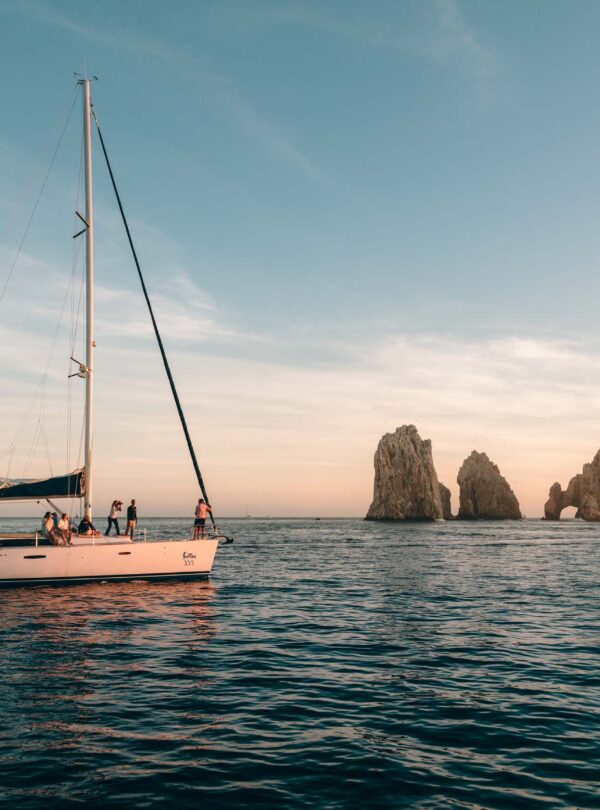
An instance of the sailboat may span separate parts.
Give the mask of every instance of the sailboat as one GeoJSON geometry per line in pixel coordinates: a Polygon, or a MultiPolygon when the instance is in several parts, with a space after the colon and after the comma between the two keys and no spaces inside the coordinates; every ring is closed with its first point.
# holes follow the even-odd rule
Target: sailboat
{"type": "MultiPolygon", "coordinates": [[[[0,536],[0,586],[83,583],[93,581],[195,579],[207,577],[211,571],[219,544],[233,541],[218,531],[213,514],[209,512],[212,525],[204,538],[136,540],[128,536],[73,535],[69,544],[56,545],[38,533],[34,535],[9,534],[0,536]]],[[[90,98],[90,78],[80,78],[83,114],[85,212],[77,214],[84,227],[74,237],[85,236],[85,334],[86,356],[85,363],[78,363],[77,376],[85,378],[85,439],[83,468],[66,474],[40,480],[0,480],[0,501],[44,500],[53,505],[52,498],[82,499],[84,516],[91,522],[93,511],[94,477],[93,473],[94,299],[94,241],[92,183],[92,116],[95,123],[117,201],[140,280],[161,355],[203,498],[209,503],[203,478],[199,466],[133,243],[100,128],[90,98]]]]}

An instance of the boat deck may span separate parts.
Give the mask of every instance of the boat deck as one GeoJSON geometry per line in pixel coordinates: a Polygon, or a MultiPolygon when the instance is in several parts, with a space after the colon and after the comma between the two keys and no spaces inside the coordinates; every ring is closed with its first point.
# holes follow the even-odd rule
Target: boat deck
{"type": "MultiPolygon", "coordinates": [[[[0,533],[0,548],[17,547],[54,546],[52,542],[38,533],[10,532],[12,533],[0,533]]],[[[96,545],[132,544],[132,540],[126,535],[99,536],[83,535],[72,535],[71,542],[71,546],[96,545]]],[[[61,543],[58,547],[66,548],[70,546],[65,546],[61,543]]]]}
{"type": "MultiPolygon", "coordinates": [[[[0,548],[13,547],[17,547],[21,546],[26,547],[36,546],[36,533],[30,533],[12,532],[10,533],[0,533],[0,548]]],[[[46,546],[52,545],[50,541],[38,535],[37,545],[46,546]]]]}

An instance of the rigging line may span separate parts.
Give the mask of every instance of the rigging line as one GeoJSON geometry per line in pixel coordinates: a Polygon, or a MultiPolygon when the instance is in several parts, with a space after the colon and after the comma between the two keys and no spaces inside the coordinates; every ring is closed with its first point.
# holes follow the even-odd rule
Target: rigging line
{"type": "MultiPolygon", "coordinates": [[[[77,338],[78,327],[83,297],[83,291],[85,278],[82,271],[76,314],[75,315],[75,324],[72,339],[70,357],[75,356],[75,346],[77,338]]],[[[85,423],[85,409],[84,411],[82,421],[82,426],[79,441],[79,446],[76,459],[76,466],[77,468],[81,467],[82,453],[82,447],[85,423]]],[[[69,385],[72,385],[73,380],[69,377],[68,381],[69,385]]],[[[68,464],[67,469],[71,469],[68,464]]]]}
{"type": "Polygon", "coordinates": [[[14,447],[13,447],[10,454],[7,467],[7,471],[6,478],[9,479],[10,477],[10,471],[12,464],[14,456],[14,447]]]}
{"type": "MultiPolygon", "coordinates": [[[[94,109],[92,107],[92,112],[104,156],[117,202],[140,281],[165,369],[174,399],[191,458],[200,488],[206,502],[210,504],[187,425],[163,344],[137,256],[121,200],[108,156],[104,141],[94,109]]],[[[209,513],[213,527],[215,526],[215,519],[212,511],[209,513]]]]}
{"type": "MultiPolygon", "coordinates": [[[[74,207],[75,212],[80,211],[80,203],[82,199],[82,181],[84,158],[84,134],[82,131],[81,140],[79,169],[76,196],[74,207]]],[[[71,357],[73,352],[77,323],[75,320],[75,290],[73,287],[73,292],[71,304],[71,332],[70,336],[71,344],[71,357]]],[[[81,251],[81,240],[74,239],[72,250],[72,262],[73,284],[75,279],[77,269],[76,265],[81,251]]],[[[78,213],[74,213],[73,218],[75,223],[78,213]]]]}
{"type": "MultiPolygon", "coordinates": [[[[39,403],[38,422],[43,425],[45,414],[46,392],[48,376],[48,371],[53,358],[59,334],[61,329],[67,302],[69,297],[70,289],[69,285],[67,285],[51,343],[49,349],[44,369],[29,406],[21,422],[13,441],[15,446],[18,441],[30,414],[39,397],[39,403]]],[[[30,451],[27,463],[28,469],[31,463],[33,451],[30,451]]],[[[37,442],[34,448],[37,449],[37,442]]]]}
{"type": "MultiPolygon", "coordinates": [[[[77,329],[80,315],[82,298],[83,298],[84,276],[82,272],[76,319],[76,323],[70,356],[75,356],[75,346],[77,335],[77,329]]],[[[76,464],[78,468],[82,466],[81,462],[82,460],[82,451],[85,423],[85,408],[84,410],[82,420],[82,424],[79,441],[79,445],[76,464]]]]}
{"type": "Polygon", "coordinates": [[[42,394],[40,402],[40,419],[43,420],[45,416],[45,408],[48,371],[54,355],[57,341],[62,325],[71,286],[67,285],[63,299],[62,304],[50,346],[43,374],[44,384],[42,388],[42,394]]]}
{"type": "MultiPolygon", "coordinates": [[[[69,359],[67,363],[67,407],[66,430],[66,445],[65,449],[66,459],[66,469],[70,470],[71,443],[72,423],[72,380],[70,376],[71,360],[69,359]]],[[[72,247],[70,287],[70,305],[69,332],[68,345],[71,346],[74,327],[74,309],[77,254],[77,240],[72,239],[72,247]]],[[[79,199],[81,175],[82,164],[81,147],[80,143],[80,156],[74,204],[74,212],[79,211],[79,199]]],[[[71,352],[69,358],[73,355],[71,352]]]]}
{"type": "Polygon", "coordinates": [[[14,449],[24,429],[30,415],[37,401],[43,382],[43,378],[41,378],[38,383],[31,399],[22,417],[12,441],[9,444],[4,452],[5,453],[9,451],[14,452],[14,449]]]}
{"type": "MultiPolygon", "coordinates": [[[[77,265],[80,254],[80,242],[73,239],[70,289],[70,302],[69,345],[71,349],[69,356],[67,378],[67,430],[66,453],[66,470],[71,471],[72,421],[73,397],[73,381],[70,375],[71,359],[74,355],[73,347],[76,339],[79,319],[79,306],[76,313],[75,309],[76,291],[77,265]]],[[[83,133],[82,131],[79,167],[74,206],[75,213],[79,210],[79,203],[81,194],[83,162],[83,133]]],[[[80,289],[79,305],[81,299],[81,287],[80,289]]]]}
{"type": "Polygon", "coordinates": [[[43,375],[37,385],[33,395],[27,407],[11,443],[8,446],[5,452],[9,452],[9,458],[7,470],[7,478],[10,477],[10,471],[13,461],[16,448],[25,427],[40,395],[43,382],[43,375]]]}
{"type": "Polygon", "coordinates": [[[82,424],[80,434],[79,445],[77,459],[77,469],[79,469],[83,466],[82,461],[82,451],[84,438],[85,420],[85,411],[82,417],[82,424]]]}
{"type": "Polygon", "coordinates": [[[40,420],[42,435],[46,442],[46,449],[48,457],[51,475],[53,473],[52,464],[50,457],[45,428],[45,411],[47,387],[48,375],[48,371],[53,358],[56,345],[61,328],[70,292],[70,285],[67,285],[63,299],[59,317],[57,321],[53,337],[48,354],[43,376],[44,383],[42,387],[40,401],[39,422],[40,420]]]}
{"type": "Polygon", "coordinates": [[[23,473],[23,479],[29,478],[30,474],[31,466],[39,444],[41,432],[41,426],[38,424],[36,431],[34,435],[34,442],[32,445],[30,456],[28,458],[25,469],[23,473]]]}
{"type": "MultiPolygon", "coordinates": [[[[44,422],[48,375],[48,371],[53,358],[59,333],[61,328],[70,291],[69,287],[67,287],[49,350],[44,370],[28,405],[18,426],[12,441],[0,455],[0,459],[9,453],[9,458],[6,478],[10,477],[10,470],[17,445],[34,410],[38,405],[38,426],[35,431],[32,441],[32,446],[27,457],[26,464],[27,470],[31,467],[32,458],[39,443],[39,436],[36,441],[37,431],[41,423],[46,438],[44,422]]],[[[49,465],[52,473],[52,464],[49,460],[49,465]]]]}
{"type": "Polygon", "coordinates": [[[38,413],[37,417],[37,421],[32,440],[32,443],[27,457],[25,467],[21,477],[26,478],[28,477],[30,468],[37,450],[41,436],[41,432],[43,428],[43,414],[47,376],[45,371],[42,380],[42,384],[40,392],[38,413]]]}
{"type": "Polygon", "coordinates": [[[71,357],[75,355],[75,344],[76,344],[78,328],[81,311],[81,306],[83,298],[83,294],[84,284],[85,279],[83,273],[82,274],[78,300],[77,307],[75,311],[75,326],[72,338],[70,354],[71,357]]]}
{"type": "Polygon", "coordinates": [[[43,193],[59,150],[66,130],[78,95],[75,92],[72,103],[58,141],[58,143],[53,154],[47,171],[35,203],[16,253],[0,294],[0,303],[2,301],[18,260],[43,193]]]}
{"type": "Polygon", "coordinates": [[[54,477],[54,474],[51,456],[47,435],[45,425],[42,421],[42,436],[49,466],[50,472],[50,477],[54,477]]]}
{"type": "Polygon", "coordinates": [[[41,421],[38,417],[38,421],[32,438],[32,441],[21,478],[25,479],[28,478],[31,464],[36,453],[40,438],[41,430],[41,421]]]}
{"type": "Polygon", "coordinates": [[[67,432],[66,447],[65,454],[66,452],[66,470],[70,472],[71,443],[71,434],[72,430],[71,423],[71,404],[72,400],[71,381],[69,378],[67,381],[67,424],[66,428],[67,432]]]}
{"type": "MultiPolygon", "coordinates": [[[[13,213],[11,218],[7,219],[6,224],[3,230],[0,234],[0,243],[4,242],[13,225],[25,199],[32,185],[34,178],[40,167],[41,161],[41,154],[46,152],[53,140],[60,121],[63,119],[64,112],[57,119],[54,126],[50,132],[43,149],[40,151],[40,155],[34,164],[20,197],[17,201],[13,209],[13,213]]],[[[73,96],[76,96],[79,87],[76,85],[65,106],[65,111],[69,109],[73,101],[73,96]]]]}

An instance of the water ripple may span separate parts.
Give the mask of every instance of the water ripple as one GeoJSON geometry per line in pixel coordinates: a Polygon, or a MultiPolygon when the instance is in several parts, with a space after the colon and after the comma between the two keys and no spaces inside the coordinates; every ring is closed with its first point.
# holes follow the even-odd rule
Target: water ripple
{"type": "MultiPolygon", "coordinates": [[[[3,680],[0,732],[0,806],[5,807],[178,807],[393,808],[600,808],[597,783],[599,702],[599,617],[600,529],[576,521],[395,526],[348,521],[250,521],[227,526],[238,541],[220,552],[210,583],[127,583],[6,591],[0,594],[0,661],[3,680]]],[[[154,521],[153,530],[177,533],[183,523],[154,521]]]]}

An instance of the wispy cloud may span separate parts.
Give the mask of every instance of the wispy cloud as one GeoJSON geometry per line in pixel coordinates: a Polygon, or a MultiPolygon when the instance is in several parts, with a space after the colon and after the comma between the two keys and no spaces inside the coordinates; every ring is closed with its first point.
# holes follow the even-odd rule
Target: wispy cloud
{"type": "MultiPolygon", "coordinates": [[[[194,368],[214,382],[216,398],[206,391],[201,409],[226,446],[235,448],[239,465],[260,467],[261,480],[273,483],[284,469],[289,482],[297,481],[304,498],[318,499],[322,509],[328,499],[333,511],[360,513],[367,505],[372,483],[372,455],[381,434],[403,423],[417,423],[422,435],[432,438],[439,475],[457,494],[455,480],[459,465],[472,449],[484,450],[495,460],[514,487],[527,514],[540,514],[551,482],[570,478],[596,451],[600,442],[600,391],[589,371],[600,368],[600,348],[573,342],[513,336],[483,341],[428,335],[399,335],[369,342],[357,353],[355,341],[349,341],[346,362],[302,367],[270,362],[259,348],[253,360],[204,356],[199,360],[188,354],[184,363],[190,374],[181,382],[186,401],[194,401],[194,368]],[[310,468],[310,483],[301,479],[310,468]]],[[[217,460],[219,453],[217,440],[209,453],[217,460]]]]}
{"type": "MultiPolygon", "coordinates": [[[[235,344],[239,342],[264,342],[265,338],[261,335],[238,331],[230,325],[230,319],[203,290],[198,287],[189,276],[180,271],[168,281],[154,286],[152,304],[161,331],[168,342],[235,344]]],[[[108,304],[100,317],[96,319],[96,329],[99,336],[112,339],[122,337],[146,339],[151,338],[154,342],[154,335],[145,303],[139,295],[134,304],[130,295],[120,288],[98,287],[97,292],[98,301],[108,304]]]]}
{"type": "Polygon", "coordinates": [[[230,79],[221,73],[208,67],[206,55],[187,52],[155,37],[149,36],[138,30],[103,29],[97,26],[92,27],[76,21],[62,13],[51,3],[40,2],[18,2],[5,4],[2,10],[26,15],[37,22],[65,30],[96,44],[114,51],[127,52],[148,56],[158,60],[178,74],[181,81],[187,80],[189,92],[202,94],[227,110],[235,119],[240,127],[273,156],[286,161],[312,180],[323,180],[322,172],[297,146],[270,121],[244,99],[236,89],[230,79]]]}
{"type": "MultiPolygon", "coordinates": [[[[452,489],[460,463],[473,448],[488,452],[512,484],[527,514],[540,514],[549,486],[555,479],[565,482],[592,457],[600,441],[600,390],[593,380],[600,369],[600,347],[571,340],[550,340],[511,334],[486,340],[467,340],[455,336],[395,334],[358,341],[348,334],[345,345],[337,338],[334,352],[340,359],[322,362],[287,363],[286,355],[299,357],[289,337],[278,335],[279,353],[275,361],[270,340],[257,340],[248,348],[247,337],[221,325],[228,321],[216,302],[200,312],[200,324],[191,322],[199,314],[194,310],[193,288],[183,279],[183,289],[192,290],[191,301],[181,302],[179,287],[172,300],[165,297],[161,320],[171,345],[171,358],[192,431],[197,438],[212,490],[216,491],[222,510],[243,511],[246,501],[253,504],[253,511],[359,514],[367,508],[372,486],[372,455],[381,434],[403,423],[416,423],[422,435],[432,439],[438,474],[452,489]],[[181,318],[181,336],[172,333],[175,322],[181,318]]],[[[115,482],[114,459],[132,460],[137,492],[148,499],[158,479],[165,507],[177,512],[194,489],[157,351],[149,339],[119,339],[108,318],[97,351],[97,414],[98,497],[110,498],[109,489],[115,482]]],[[[14,394],[0,402],[1,446],[10,440],[16,401],[23,410],[27,403],[27,369],[33,370],[35,354],[40,352],[39,336],[5,325],[0,338],[15,348],[6,354],[2,369],[26,362],[11,378],[14,394]]],[[[64,363],[56,373],[56,386],[48,390],[48,419],[61,419],[59,388],[64,385],[64,363]]],[[[130,298],[116,299],[136,325],[145,320],[142,303],[132,311],[130,298]]],[[[62,434],[48,428],[51,450],[58,459],[64,451],[56,444],[62,434]]],[[[106,291],[106,306],[115,306],[112,290],[106,291]]],[[[327,344],[327,337],[315,333],[314,340],[327,344]]]]}
{"type": "Polygon", "coordinates": [[[468,67],[473,76],[482,97],[489,97],[496,68],[492,53],[465,18],[458,0],[430,0],[412,6],[408,4],[395,4],[384,17],[379,6],[371,4],[355,7],[344,5],[338,13],[325,4],[305,2],[265,3],[253,6],[251,11],[242,3],[229,4],[228,20],[251,27],[268,24],[303,26],[331,34],[369,48],[392,50],[412,54],[418,57],[445,63],[452,59],[459,59],[468,67]]]}
{"type": "Polygon", "coordinates": [[[464,58],[473,69],[481,95],[486,98],[490,95],[492,81],[495,73],[495,65],[490,49],[483,44],[473,28],[466,21],[457,0],[435,0],[436,15],[438,24],[434,30],[432,41],[432,52],[438,59],[443,60],[450,56],[458,55],[464,58]]]}
{"type": "MultiPolygon", "coordinates": [[[[49,336],[59,329],[57,340],[63,344],[62,353],[68,358],[68,336],[77,323],[79,331],[78,346],[82,339],[82,304],[79,300],[81,283],[81,266],[72,278],[66,278],[62,267],[24,253],[20,257],[17,275],[13,281],[8,302],[3,302],[0,332],[4,347],[4,372],[13,365],[12,357],[20,357],[20,367],[39,371],[43,366],[49,336]],[[35,294],[31,293],[35,283],[35,294]]],[[[165,278],[153,279],[151,287],[151,301],[161,329],[169,342],[234,344],[266,341],[263,336],[235,329],[231,324],[232,315],[219,307],[209,294],[197,285],[183,268],[171,265],[163,268],[165,278]]],[[[141,290],[132,294],[131,287],[136,285],[136,278],[126,287],[95,283],[95,330],[99,339],[106,340],[125,337],[155,340],[141,290]]],[[[0,247],[0,266],[6,264],[1,259],[9,253],[0,247]]],[[[62,369],[49,368],[50,375],[62,374],[62,369]]]]}

